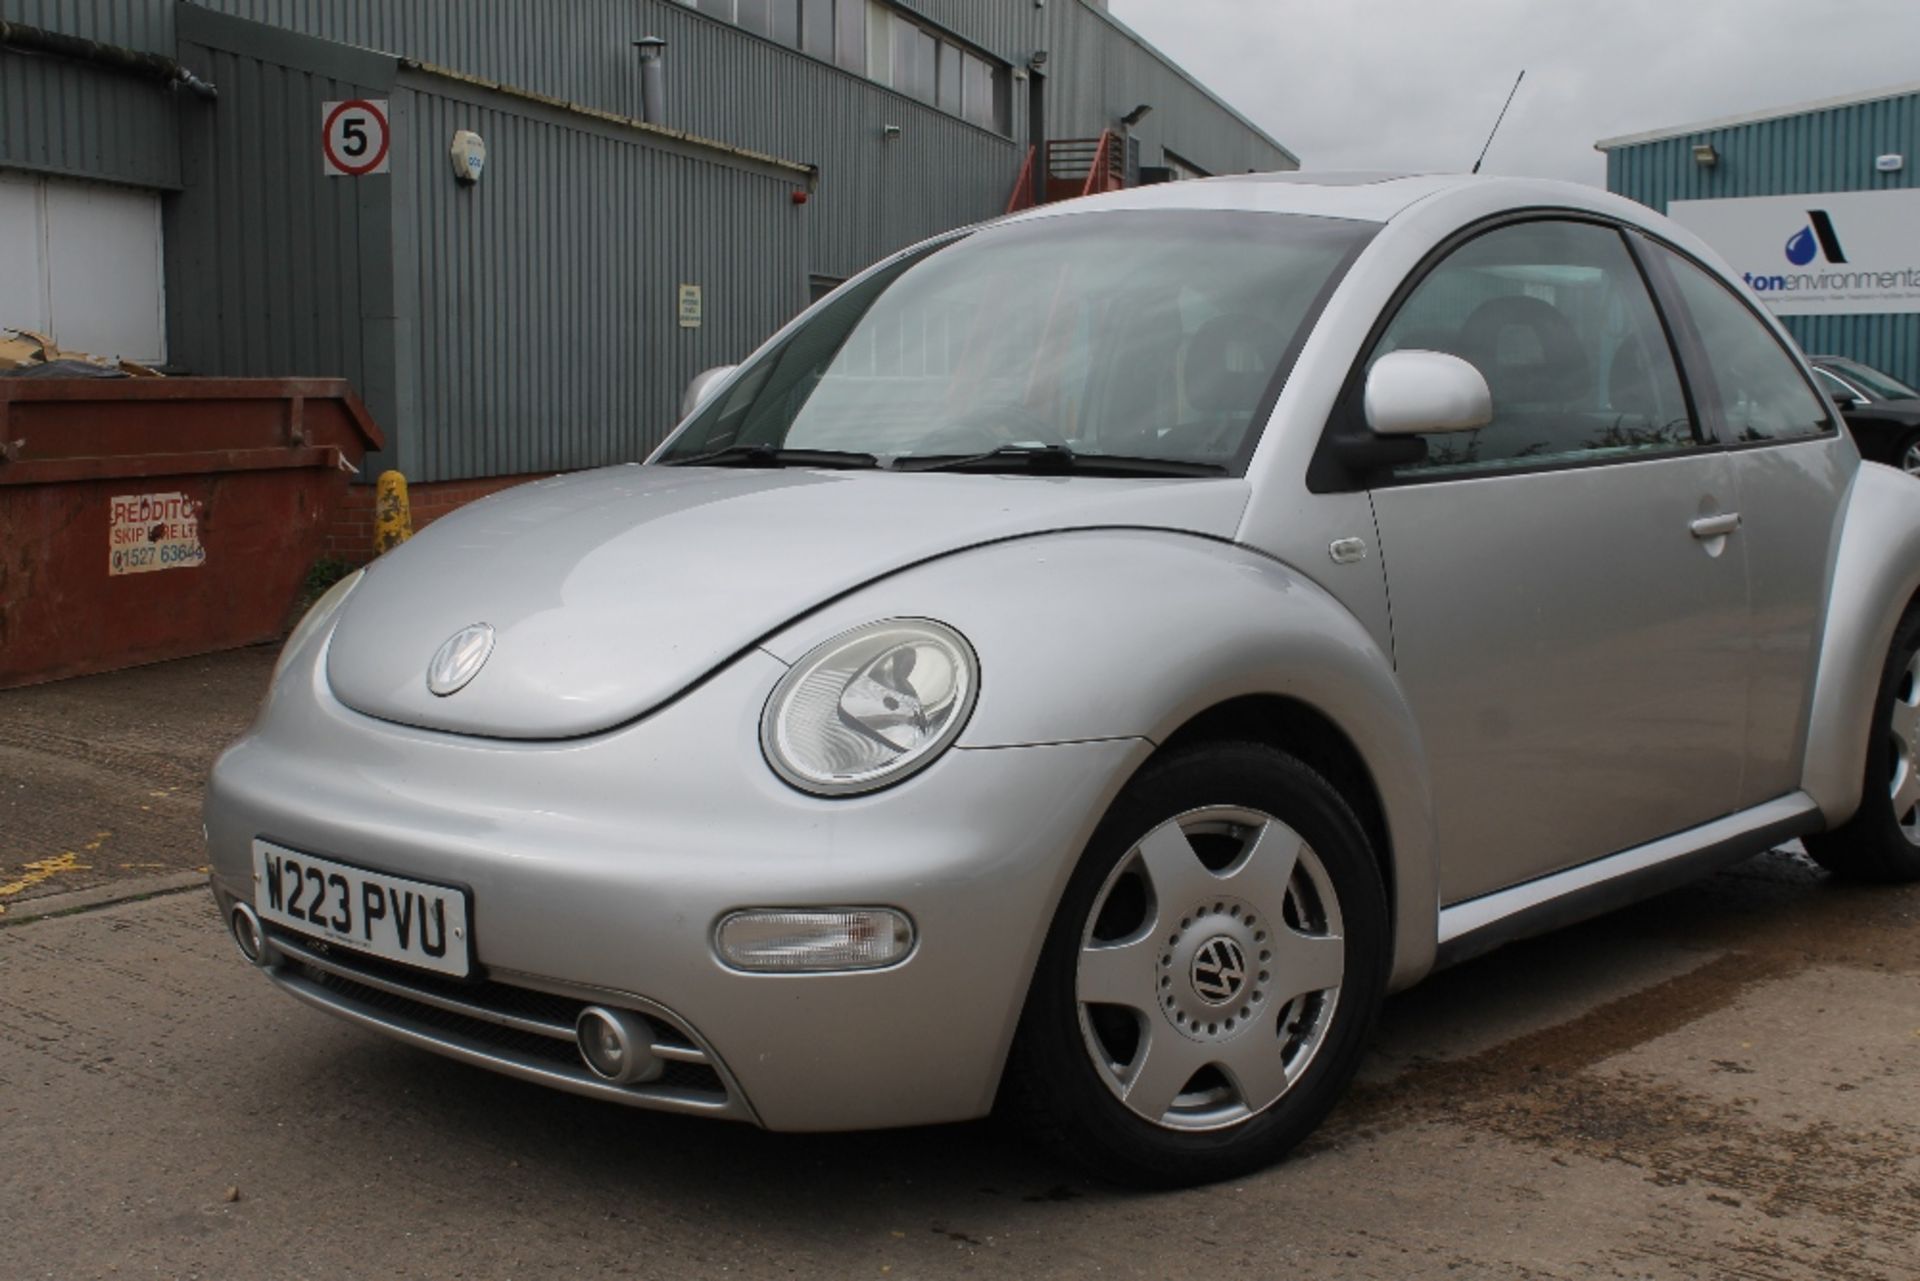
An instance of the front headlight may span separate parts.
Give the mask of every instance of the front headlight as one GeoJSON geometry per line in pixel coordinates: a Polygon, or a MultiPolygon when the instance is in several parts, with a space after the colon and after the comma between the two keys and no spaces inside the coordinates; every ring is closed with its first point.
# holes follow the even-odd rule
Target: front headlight
{"type": "Polygon", "coordinates": [[[867,625],[825,642],[799,661],[777,685],[763,715],[761,737],[768,763],[789,783],[813,794],[842,795],[872,790],[890,784],[929,764],[958,737],[971,710],[978,688],[978,662],[963,636],[932,620],[898,619],[867,625]]]}

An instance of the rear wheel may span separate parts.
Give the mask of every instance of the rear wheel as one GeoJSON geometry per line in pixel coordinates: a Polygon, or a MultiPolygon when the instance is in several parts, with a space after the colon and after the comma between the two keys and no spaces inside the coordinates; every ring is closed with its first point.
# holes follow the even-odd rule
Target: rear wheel
{"type": "Polygon", "coordinates": [[[1894,883],[1920,880],[1920,610],[1908,613],[1896,630],[1880,683],[1860,807],[1849,821],[1830,832],[1807,838],[1804,843],[1815,860],[1837,874],[1861,880],[1894,883]]]}
{"type": "Polygon", "coordinates": [[[1143,1186],[1177,1186],[1226,1178],[1276,1161],[1313,1129],[1349,1082],[1381,999],[1388,966],[1388,916],[1381,879],[1361,827],[1337,791],[1302,763],[1262,745],[1229,743],[1190,750],[1149,766],[1122,794],[1077,868],[1051,929],[1023,1018],[1012,1068],[1015,1099],[1033,1126],[1100,1177],[1143,1186]]]}

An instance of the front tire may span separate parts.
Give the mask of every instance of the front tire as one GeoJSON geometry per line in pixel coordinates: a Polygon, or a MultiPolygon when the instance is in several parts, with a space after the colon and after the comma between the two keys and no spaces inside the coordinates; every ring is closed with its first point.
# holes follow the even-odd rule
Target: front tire
{"type": "Polygon", "coordinates": [[[1359,822],[1338,792],[1302,762],[1263,745],[1234,743],[1193,747],[1152,763],[1129,784],[1099,828],[1069,883],[1047,938],[1019,1030],[1010,1071],[1015,1104],[1033,1127],[1098,1177],[1138,1186],[1183,1186],[1228,1178],[1279,1160],[1320,1122],[1350,1081],[1382,999],[1390,958],[1389,916],[1378,866],[1359,822]]]}
{"type": "Polygon", "coordinates": [[[1806,838],[1804,843],[1811,857],[1837,875],[1868,882],[1901,883],[1920,880],[1920,609],[1906,615],[1895,632],[1879,685],[1861,804],[1851,819],[1829,832],[1806,838]]]}

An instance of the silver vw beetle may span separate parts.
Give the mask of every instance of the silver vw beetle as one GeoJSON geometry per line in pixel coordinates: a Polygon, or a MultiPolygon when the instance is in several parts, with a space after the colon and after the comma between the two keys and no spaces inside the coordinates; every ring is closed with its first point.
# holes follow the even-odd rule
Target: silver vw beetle
{"type": "Polygon", "coordinates": [[[1834,873],[1886,881],[1920,878],[1920,487],[1860,457],[1791,341],[1697,239],[1642,207],[1578,186],[1498,179],[1253,176],[1152,188],[1046,208],[908,249],[850,282],[700,391],[686,421],[649,461],[535,483],[464,509],[330,592],[290,638],[259,721],[216,765],[205,806],[215,893],[241,952],[284,992],[325,1011],[463,1061],[615,1102],[805,1130],[953,1122],[1005,1103],[1105,1176],[1152,1185],[1219,1179],[1277,1159],[1319,1122],[1352,1074],[1383,996],[1460,957],[1611,907],[1796,836],[1834,873]]]}

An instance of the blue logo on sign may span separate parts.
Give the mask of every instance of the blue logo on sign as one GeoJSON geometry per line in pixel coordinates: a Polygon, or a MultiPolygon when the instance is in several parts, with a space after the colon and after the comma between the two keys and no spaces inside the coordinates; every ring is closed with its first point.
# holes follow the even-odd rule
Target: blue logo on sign
{"type": "Polygon", "coordinates": [[[1812,261],[1818,249],[1818,244],[1811,225],[1804,227],[1787,241],[1785,247],[1785,254],[1789,262],[1796,266],[1805,266],[1812,261]]]}
{"type": "Polygon", "coordinates": [[[1823,257],[1828,263],[1838,265],[1845,264],[1847,259],[1830,216],[1825,210],[1808,210],[1808,223],[1785,243],[1785,256],[1793,266],[1807,266],[1817,255],[1823,257]]]}

